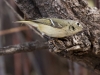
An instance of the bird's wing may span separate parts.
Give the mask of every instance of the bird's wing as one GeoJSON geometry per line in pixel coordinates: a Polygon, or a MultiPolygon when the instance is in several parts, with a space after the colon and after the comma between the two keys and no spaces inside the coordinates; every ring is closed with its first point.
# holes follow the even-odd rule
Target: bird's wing
{"type": "Polygon", "coordinates": [[[61,28],[68,25],[68,21],[60,19],[54,18],[45,18],[43,19],[31,20],[37,23],[43,23],[41,24],[51,25],[53,27],[57,28],[61,28]]]}

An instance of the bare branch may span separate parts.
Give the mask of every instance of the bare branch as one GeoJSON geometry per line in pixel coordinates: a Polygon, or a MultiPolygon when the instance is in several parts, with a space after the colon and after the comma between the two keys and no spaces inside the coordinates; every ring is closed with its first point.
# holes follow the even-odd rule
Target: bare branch
{"type": "Polygon", "coordinates": [[[9,46],[1,48],[0,49],[0,55],[4,55],[17,53],[24,52],[28,52],[32,51],[39,50],[47,49],[47,45],[46,44],[44,45],[39,45],[39,42],[37,41],[33,42],[27,43],[22,44],[9,46]]]}
{"type": "Polygon", "coordinates": [[[20,20],[24,20],[23,19],[14,9],[6,0],[4,0],[6,4],[17,16],[20,20]]]}
{"type": "Polygon", "coordinates": [[[0,31],[0,36],[13,33],[19,32],[24,30],[28,30],[29,28],[24,26],[23,27],[19,27],[13,28],[6,30],[4,30],[0,31]]]}

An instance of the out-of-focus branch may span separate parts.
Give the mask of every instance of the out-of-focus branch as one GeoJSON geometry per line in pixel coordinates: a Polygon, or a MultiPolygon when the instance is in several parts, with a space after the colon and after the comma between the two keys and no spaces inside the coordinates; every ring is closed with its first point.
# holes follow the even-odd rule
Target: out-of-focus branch
{"type": "Polygon", "coordinates": [[[16,15],[20,20],[24,20],[14,9],[6,0],[4,0],[6,4],[14,13],[15,15],[16,13],[16,15]]]}
{"type": "Polygon", "coordinates": [[[37,41],[33,42],[27,43],[22,44],[9,46],[1,48],[0,49],[0,55],[12,54],[22,52],[28,52],[32,51],[39,50],[47,49],[48,48],[46,44],[44,45],[39,45],[39,42],[37,41]]]}
{"type": "MultiPolygon", "coordinates": [[[[15,10],[6,0],[4,0],[7,5],[14,13],[19,20],[24,20],[15,10]]],[[[40,33],[34,29],[32,27],[32,30],[42,37],[42,35],[40,35],[40,33]]],[[[31,28],[31,27],[30,26],[30,28],[31,28]]],[[[9,32],[10,32],[10,31],[9,30],[9,32]]]]}
{"type": "Polygon", "coordinates": [[[30,28],[26,27],[15,27],[17,28],[13,28],[6,30],[4,30],[0,31],[0,36],[3,35],[4,35],[17,32],[25,30],[28,30],[30,28]]]}

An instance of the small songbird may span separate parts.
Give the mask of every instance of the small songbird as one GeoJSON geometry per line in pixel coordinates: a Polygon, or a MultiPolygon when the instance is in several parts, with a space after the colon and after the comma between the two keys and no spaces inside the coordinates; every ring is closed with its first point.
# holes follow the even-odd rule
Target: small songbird
{"type": "Polygon", "coordinates": [[[14,23],[23,23],[36,27],[41,33],[46,35],[50,37],[61,38],[73,35],[83,30],[83,28],[81,24],[77,21],[73,20],[69,20],[54,18],[42,18],[44,19],[40,19],[29,21],[17,21],[14,23]]]}

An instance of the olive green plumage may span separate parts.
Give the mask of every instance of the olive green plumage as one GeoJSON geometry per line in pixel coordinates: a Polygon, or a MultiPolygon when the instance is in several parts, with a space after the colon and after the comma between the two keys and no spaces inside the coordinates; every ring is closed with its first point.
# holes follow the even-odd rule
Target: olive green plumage
{"type": "Polygon", "coordinates": [[[72,20],[59,19],[55,18],[43,18],[45,19],[40,19],[29,21],[17,21],[14,23],[23,23],[36,27],[41,33],[45,34],[50,37],[61,38],[65,37],[70,36],[79,32],[82,31],[83,26],[82,28],[82,26],[78,21],[72,20]]]}

